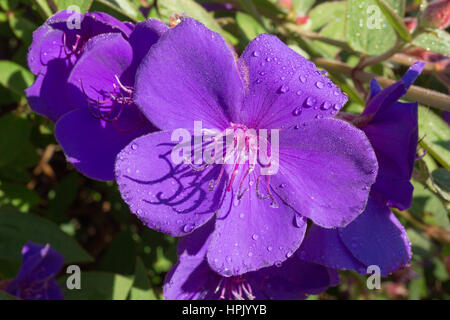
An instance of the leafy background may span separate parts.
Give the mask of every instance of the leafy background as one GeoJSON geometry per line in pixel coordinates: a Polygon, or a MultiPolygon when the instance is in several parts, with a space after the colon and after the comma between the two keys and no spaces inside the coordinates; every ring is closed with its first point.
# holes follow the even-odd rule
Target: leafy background
{"type": "MultiPolygon", "coordinates": [[[[122,20],[139,21],[151,17],[162,18],[166,23],[176,13],[193,17],[224,36],[228,43],[240,51],[258,34],[266,32],[276,34],[293,49],[311,59],[320,67],[326,67],[331,76],[350,96],[346,111],[358,112],[363,109],[367,75],[352,79],[351,69],[357,65],[362,57],[384,54],[400,39],[445,55],[450,56],[450,35],[443,30],[410,35],[401,21],[404,14],[415,17],[419,14],[421,1],[377,0],[318,1],[310,0],[232,0],[222,1],[160,0],[0,0],[0,281],[14,277],[20,265],[20,249],[27,240],[49,244],[65,255],[68,264],[79,264],[82,270],[82,290],[66,291],[66,299],[162,299],[161,288],[165,275],[176,260],[176,240],[146,228],[134,217],[121,199],[114,182],[103,183],[84,178],[67,162],[53,135],[54,125],[48,120],[30,111],[23,90],[33,82],[33,75],[27,70],[26,53],[32,39],[32,32],[55,12],[76,3],[82,10],[104,11],[122,20]],[[382,30],[369,30],[365,22],[368,18],[366,5],[380,4],[383,9],[382,30]],[[235,10],[223,10],[223,3],[231,4],[235,10]]],[[[448,213],[450,180],[450,127],[442,120],[440,108],[450,105],[448,98],[443,102],[423,101],[419,111],[420,153],[427,151],[414,170],[414,202],[409,211],[395,212],[407,229],[413,249],[412,265],[382,280],[382,290],[367,290],[365,277],[352,272],[341,272],[341,285],[309,299],[450,299],[450,226],[448,213]]],[[[388,79],[398,79],[413,61],[401,54],[386,56],[364,70],[388,79]]],[[[415,84],[448,95],[448,82],[442,81],[449,71],[429,62],[426,71],[415,84]]],[[[65,288],[65,275],[64,271],[58,279],[65,288]]],[[[0,293],[0,299],[12,298],[0,293]]]]}

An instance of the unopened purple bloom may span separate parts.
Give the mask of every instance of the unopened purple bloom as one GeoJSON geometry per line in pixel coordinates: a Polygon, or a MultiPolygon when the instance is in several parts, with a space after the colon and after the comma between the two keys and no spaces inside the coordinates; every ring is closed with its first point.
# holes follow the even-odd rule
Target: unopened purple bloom
{"type": "MultiPolygon", "coordinates": [[[[251,42],[238,60],[222,38],[195,20],[187,18],[165,33],[144,59],[137,72],[135,101],[148,119],[163,131],[138,138],[128,145],[118,156],[116,164],[116,177],[122,196],[136,215],[150,227],[173,236],[184,236],[194,231],[211,219],[215,219],[215,227],[207,252],[207,260],[212,269],[226,276],[239,275],[284,261],[297,250],[304,236],[307,218],[326,228],[347,225],[361,213],[365,207],[370,187],[375,180],[377,169],[376,157],[365,135],[358,129],[343,121],[332,118],[347,100],[346,96],[310,62],[290,49],[275,36],[261,35],[251,42]],[[180,128],[192,130],[195,121],[202,121],[203,128],[223,130],[239,128],[244,131],[251,129],[279,129],[279,169],[276,174],[262,176],[260,164],[213,165],[200,169],[188,164],[173,164],[170,154],[175,143],[171,141],[172,130],[180,128]]],[[[246,141],[245,149],[257,149],[258,145],[246,141]]]]}
{"type": "Polygon", "coordinates": [[[29,55],[29,62],[31,70],[40,68],[36,81],[27,91],[27,96],[34,111],[45,115],[56,122],[55,134],[68,160],[81,172],[91,178],[102,180],[114,180],[114,163],[117,153],[132,140],[137,137],[156,130],[133,104],[134,76],[138,65],[149,49],[167,28],[161,21],[149,20],[139,23],[131,30],[128,24],[122,23],[107,15],[98,13],[88,13],[83,16],[80,30],[66,30],[67,13],[63,11],[48,21],[44,26],[37,30],[29,55]],[[47,57],[51,52],[51,57],[38,65],[32,63],[42,55],[47,57]],[[41,35],[43,27],[49,35],[51,41],[41,35]]]}
{"type": "Polygon", "coordinates": [[[195,232],[181,239],[178,246],[179,260],[166,277],[163,289],[165,299],[172,300],[268,300],[305,299],[307,294],[317,294],[325,290],[330,286],[336,286],[339,282],[339,277],[336,270],[301,260],[296,253],[285,261],[274,266],[236,276],[225,277],[214,272],[208,264],[206,257],[207,248],[214,228],[214,222],[210,221],[195,232]]]}
{"type": "Polygon", "coordinates": [[[6,288],[6,292],[25,300],[63,300],[63,293],[55,279],[56,276],[60,271],[64,264],[64,257],[58,252],[52,249],[49,244],[45,246],[28,241],[22,250],[22,265],[16,277],[10,282],[6,288]]]}
{"type": "Polygon", "coordinates": [[[407,265],[411,258],[411,250],[409,241],[405,230],[388,206],[392,206],[404,210],[411,206],[413,188],[409,181],[411,177],[416,154],[418,139],[417,103],[404,103],[398,102],[423,69],[425,63],[416,63],[408,71],[400,81],[383,90],[375,80],[372,81],[370,99],[363,114],[353,121],[358,126],[366,133],[372,144],[378,159],[379,167],[377,179],[371,190],[367,206],[364,212],[346,227],[333,230],[321,228],[320,226],[312,225],[300,249],[302,258],[334,268],[345,269],[353,269],[365,275],[367,266],[376,265],[380,267],[382,275],[386,275],[407,265]]]}

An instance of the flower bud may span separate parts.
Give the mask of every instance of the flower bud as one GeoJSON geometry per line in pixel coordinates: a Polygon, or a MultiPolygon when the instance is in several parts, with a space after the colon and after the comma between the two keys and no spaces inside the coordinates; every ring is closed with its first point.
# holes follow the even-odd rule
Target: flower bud
{"type": "Polygon", "coordinates": [[[420,19],[420,26],[425,27],[436,29],[443,29],[447,28],[450,24],[450,0],[434,0],[427,6],[420,19]]]}

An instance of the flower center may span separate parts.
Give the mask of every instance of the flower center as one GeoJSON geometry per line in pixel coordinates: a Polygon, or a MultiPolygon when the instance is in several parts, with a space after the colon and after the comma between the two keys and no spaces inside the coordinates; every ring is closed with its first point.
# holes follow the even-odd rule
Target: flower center
{"type": "MultiPolygon", "coordinates": [[[[238,189],[237,196],[237,201],[241,200],[245,193],[254,185],[257,197],[261,200],[269,199],[272,201],[271,206],[277,208],[278,204],[271,192],[270,185],[270,168],[272,163],[276,161],[272,156],[271,137],[267,135],[267,130],[259,130],[259,135],[256,130],[241,124],[230,123],[230,127],[219,133],[212,133],[212,140],[206,147],[203,154],[208,159],[203,159],[204,164],[201,166],[197,166],[190,164],[191,168],[196,171],[202,171],[214,163],[221,166],[219,174],[217,178],[210,181],[209,186],[210,191],[214,190],[223,178],[226,166],[231,166],[230,174],[225,188],[227,192],[230,192],[236,183],[238,189]],[[265,190],[264,194],[262,191],[263,187],[265,190]]],[[[204,134],[211,134],[210,130],[204,130],[204,134]]]]}
{"type": "Polygon", "coordinates": [[[84,89],[82,81],[80,80],[82,92],[87,99],[90,113],[95,118],[107,123],[112,123],[115,129],[121,132],[127,133],[135,129],[139,126],[143,124],[145,120],[142,114],[133,103],[133,87],[122,84],[118,76],[115,74],[115,81],[112,85],[113,89],[112,92],[107,90],[102,90],[102,96],[108,96],[108,98],[101,100],[99,98],[95,99],[88,96],[84,89]],[[135,123],[130,125],[126,128],[119,126],[118,122],[127,107],[129,109],[134,108],[140,118],[135,121],[135,123]]]}
{"type": "Polygon", "coordinates": [[[253,300],[256,298],[253,294],[251,286],[247,280],[242,276],[232,277],[228,278],[222,277],[218,284],[216,288],[215,293],[220,293],[219,300],[253,300]]]}

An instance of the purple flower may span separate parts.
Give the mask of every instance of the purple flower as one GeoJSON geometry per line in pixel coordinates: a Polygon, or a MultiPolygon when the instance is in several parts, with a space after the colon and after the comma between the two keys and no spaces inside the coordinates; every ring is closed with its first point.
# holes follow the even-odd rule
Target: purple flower
{"type": "Polygon", "coordinates": [[[117,153],[132,140],[137,137],[156,130],[134,105],[133,96],[134,76],[138,65],[149,49],[167,28],[161,21],[149,20],[139,23],[132,29],[127,25],[107,15],[99,13],[88,13],[83,16],[80,30],[67,30],[68,13],[64,11],[59,13],[34,33],[34,40],[28,56],[30,68],[38,74],[35,82],[26,92],[33,110],[46,116],[56,122],[55,135],[68,159],[77,169],[88,177],[100,180],[114,180],[114,163],[117,153]],[[41,61],[38,65],[35,60],[41,61]]]}
{"type": "Polygon", "coordinates": [[[210,221],[197,231],[181,239],[178,246],[179,262],[171,269],[166,277],[163,289],[165,299],[172,300],[254,300],[269,300],[302,299],[306,298],[306,294],[317,294],[325,290],[330,286],[336,286],[339,282],[339,276],[336,270],[301,260],[296,253],[284,262],[272,267],[262,269],[237,276],[225,277],[218,274],[211,269],[206,259],[207,246],[211,240],[211,235],[214,229],[214,221],[210,221]]]}
{"type": "Polygon", "coordinates": [[[25,300],[63,300],[63,293],[56,282],[55,277],[60,271],[64,264],[64,257],[58,252],[52,249],[49,244],[45,246],[31,242],[27,242],[22,250],[22,265],[17,275],[6,287],[6,292],[25,300]]]}
{"type": "MultiPolygon", "coordinates": [[[[310,62],[290,49],[275,36],[264,34],[252,41],[238,60],[222,38],[195,20],[187,18],[165,33],[141,63],[136,76],[135,102],[146,117],[163,131],[138,138],[131,143],[118,155],[116,165],[116,178],[122,196],[132,211],[149,227],[173,236],[185,236],[212,219],[216,222],[207,251],[207,261],[213,270],[225,276],[239,275],[284,261],[296,251],[302,241],[306,228],[306,217],[326,228],[347,225],[361,213],[365,207],[370,187],[375,180],[377,169],[375,154],[363,132],[343,121],[332,118],[347,100],[346,96],[310,62]],[[200,121],[206,129],[216,128],[222,132],[228,128],[253,129],[280,129],[279,169],[277,174],[262,176],[260,165],[241,164],[231,165],[212,165],[201,170],[189,164],[174,164],[171,159],[171,152],[175,143],[171,141],[172,130],[179,128],[193,129],[195,121],[200,121]]],[[[252,142],[246,142],[245,150],[259,148],[252,142]]]]}
{"type": "Polygon", "coordinates": [[[33,33],[33,40],[28,53],[28,65],[30,69],[37,77],[32,86],[26,90],[28,100],[33,111],[45,116],[55,122],[63,115],[77,107],[66,101],[66,84],[71,70],[78,60],[88,40],[98,35],[108,33],[119,33],[126,37],[130,36],[133,26],[123,23],[104,13],[96,12],[81,14],[63,10],[51,17],[33,33]],[[75,18],[79,18],[81,22],[79,28],[71,23],[75,18]]]}
{"type": "Polygon", "coordinates": [[[408,71],[401,80],[383,90],[374,78],[371,83],[371,92],[369,100],[363,114],[352,122],[365,132],[372,144],[378,159],[379,169],[377,179],[371,190],[367,206],[364,212],[345,228],[339,228],[334,230],[322,228],[316,225],[311,226],[300,250],[303,259],[339,269],[353,269],[365,274],[368,265],[379,265],[382,275],[386,275],[407,265],[411,258],[411,250],[409,241],[405,230],[388,206],[395,207],[404,210],[411,206],[413,188],[409,181],[411,177],[416,155],[416,149],[418,141],[418,122],[417,117],[418,103],[404,103],[398,102],[423,69],[425,63],[417,62],[408,71]]]}

